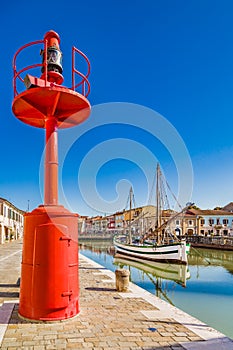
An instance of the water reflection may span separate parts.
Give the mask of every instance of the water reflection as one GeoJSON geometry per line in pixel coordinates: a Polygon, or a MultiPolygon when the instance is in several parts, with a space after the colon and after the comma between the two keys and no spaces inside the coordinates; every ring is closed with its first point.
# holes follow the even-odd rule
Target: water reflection
{"type": "MultiPolygon", "coordinates": [[[[174,276],[174,281],[178,282],[179,281],[175,278],[175,274],[170,275],[167,273],[162,276],[158,276],[158,271],[164,270],[165,271],[170,271],[173,265],[172,269],[177,271],[181,275],[186,276],[186,278],[183,282],[184,285],[189,277],[190,279],[190,272],[187,266],[187,271],[185,274],[182,270],[183,267],[176,267],[176,264],[170,264],[144,261],[142,259],[130,258],[119,254],[115,256],[115,249],[111,241],[96,241],[92,240],[90,241],[80,242],[79,245],[80,252],[90,251],[98,256],[104,255],[107,256],[116,257],[112,264],[116,265],[120,258],[125,259],[121,263],[125,266],[133,266],[139,269],[144,270],[150,268],[150,272],[156,277],[161,277],[165,279],[172,279],[171,276],[174,276]]],[[[222,267],[232,275],[233,275],[233,251],[223,251],[212,249],[208,249],[192,248],[188,257],[188,266],[204,267],[211,266],[222,267]]]]}
{"type": "Polygon", "coordinates": [[[184,287],[186,286],[186,280],[190,277],[190,273],[187,265],[175,264],[164,263],[156,262],[140,259],[128,259],[123,256],[119,255],[115,255],[113,263],[121,268],[129,267],[127,268],[133,267],[139,269],[148,276],[156,278],[160,278],[174,281],[180,284],[184,287]]]}
{"type": "Polygon", "coordinates": [[[173,281],[179,284],[183,287],[187,286],[186,285],[186,280],[190,277],[190,273],[187,265],[175,264],[164,263],[154,262],[146,260],[140,259],[129,259],[119,254],[114,256],[113,264],[120,268],[126,268],[130,270],[132,276],[132,268],[136,268],[142,272],[141,280],[145,280],[145,277],[147,277],[155,287],[156,295],[157,296],[164,299],[170,303],[170,304],[175,305],[169,297],[167,291],[164,287],[163,280],[168,280],[173,281]]]}
{"type": "Polygon", "coordinates": [[[192,248],[191,253],[188,260],[189,265],[204,266],[207,264],[214,266],[221,266],[225,268],[229,273],[233,274],[233,251],[223,251],[212,249],[197,249],[192,248]]]}
{"type": "MultiPolygon", "coordinates": [[[[115,256],[115,249],[111,241],[96,241],[92,240],[79,243],[80,252],[90,251],[98,256],[104,255],[107,256],[115,257],[115,260],[112,261],[114,265],[120,264],[120,260],[116,258],[122,258],[121,264],[124,266],[134,266],[134,267],[142,270],[146,270],[150,269],[150,271],[145,271],[152,273],[156,277],[160,277],[171,280],[172,279],[177,282],[179,282],[175,276],[175,272],[171,274],[165,272],[163,276],[157,275],[160,270],[172,272],[171,271],[172,268],[178,275],[183,276],[183,283],[181,277],[179,278],[182,285],[186,285],[186,280],[190,278],[189,268],[187,266],[187,272],[184,273],[183,268],[185,268],[175,264],[171,264],[143,261],[142,259],[130,258],[119,254],[115,256]],[[175,278],[169,278],[173,276],[175,278]]],[[[204,267],[211,266],[222,267],[232,275],[233,275],[233,251],[224,251],[209,249],[192,248],[188,257],[188,266],[204,267]]]]}
{"type": "Polygon", "coordinates": [[[92,240],[92,241],[79,242],[79,248],[80,252],[85,251],[87,250],[97,254],[107,254],[111,256],[114,256],[115,252],[115,249],[111,241],[96,241],[92,240]]]}

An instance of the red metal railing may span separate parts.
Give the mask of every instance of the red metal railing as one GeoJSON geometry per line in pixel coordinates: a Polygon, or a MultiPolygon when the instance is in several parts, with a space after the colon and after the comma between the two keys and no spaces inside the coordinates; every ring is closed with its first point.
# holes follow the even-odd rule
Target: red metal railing
{"type": "MultiPolygon", "coordinates": [[[[75,91],[79,88],[81,89],[81,94],[87,97],[90,92],[90,84],[88,79],[90,72],[90,63],[86,55],[78,49],[76,47],[72,47],[72,85],[71,89],[75,91]],[[77,53],[83,57],[87,64],[87,72],[85,75],[79,71],[75,67],[75,54],[77,53]],[[79,83],[75,84],[75,73],[82,79],[79,83]]],[[[12,61],[13,69],[13,86],[14,98],[20,93],[17,91],[17,84],[18,80],[24,83],[24,80],[21,75],[23,72],[39,67],[44,67],[45,85],[47,87],[47,73],[48,65],[46,60],[42,63],[33,64],[25,67],[17,71],[16,63],[19,53],[24,50],[24,49],[33,45],[42,44],[44,43],[44,51],[47,52],[47,40],[38,40],[24,45],[18,49],[13,58],[13,63],[12,61]]]]}
{"type": "Polygon", "coordinates": [[[17,78],[22,82],[24,82],[23,78],[21,76],[22,73],[30,69],[38,67],[42,67],[44,64],[42,63],[38,64],[30,65],[22,69],[17,72],[16,63],[17,58],[20,52],[26,48],[33,45],[40,44],[44,42],[43,40],[39,40],[37,41],[36,41],[26,44],[20,48],[18,49],[13,58],[13,64],[12,62],[13,68],[13,86],[14,98],[17,94],[18,96],[17,85],[17,78]]]}
{"type": "Polygon", "coordinates": [[[88,80],[88,79],[90,72],[90,63],[86,55],[79,50],[75,47],[73,45],[72,50],[72,85],[71,89],[75,91],[80,85],[82,89],[82,93],[86,98],[90,92],[90,84],[88,80]],[[75,54],[76,52],[80,54],[83,57],[87,64],[87,71],[86,75],[85,75],[78,71],[75,67],[75,54]],[[75,84],[75,73],[79,75],[82,79],[79,83],[75,84]],[[86,89],[87,86],[87,91],[86,89]]]}

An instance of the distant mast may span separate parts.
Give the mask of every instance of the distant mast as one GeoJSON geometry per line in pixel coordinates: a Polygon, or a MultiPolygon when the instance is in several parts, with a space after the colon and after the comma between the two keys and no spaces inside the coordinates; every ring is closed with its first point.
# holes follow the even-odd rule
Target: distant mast
{"type": "Polygon", "coordinates": [[[161,226],[161,201],[160,184],[160,167],[158,162],[156,170],[156,216],[155,227],[157,235],[156,234],[157,242],[160,243],[160,238],[159,229],[161,226]]]}
{"type": "Polygon", "coordinates": [[[133,194],[133,190],[131,185],[130,189],[129,198],[130,196],[129,200],[130,198],[130,206],[129,221],[129,244],[132,244],[132,235],[131,228],[132,214],[131,216],[132,212],[132,208],[133,194]]]}

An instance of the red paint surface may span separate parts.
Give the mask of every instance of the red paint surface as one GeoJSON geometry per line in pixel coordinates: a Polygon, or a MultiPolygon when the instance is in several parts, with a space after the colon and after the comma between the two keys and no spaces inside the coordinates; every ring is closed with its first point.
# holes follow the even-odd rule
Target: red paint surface
{"type": "MultiPolygon", "coordinates": [[[[86,120],[90,113],[90,104],[86,97],[90,90],[90,85],[87,79],[90,72],[89,61],[83,53],[82,55],[88,63],[88,71],[86,76],[80,73],[74,68],[74,59],[72,59],[72,74],[73,90],[59,85],[63,80],[61,65],[51,64],[48,71],[46,56],[48,47],[54,47],[59,50],[60,39],[57,33],[50,31],[45,34],[44,40],[25,45],[15,53],[13,62],[14,76],[13,82],[14,96],[12,107],[13,112],[18,119],[27,124],[46,129],[44,198],[44,204],[35,209],[30,213],[25,213],[22,265],[20,291],[19,315],[29,320],[52,321],[63,320],[79,314],[78,250],[78,215],[71,213],[62,206],[58,205],[58,129],[72,127],[86,120]],[[43,63],[29,66],[19,72],[16,69],[16,57],[25,48],[44,41],[43,63]],[[43,75],[39,78],[26,76],[26,84],[27,90],[18,94],[16,87],[16,79],[24,81],[21,76],[28,68],[42,67],[43,75]],[[83,80],[76,86],[82,87],[83,94],[75,91],[74,74],[80,74],[83,80]],[[86,83],[88,87],[88,92],[84,94],[86,83]],[[60,66],[60,73],[56,71],[60,66]]],[[[73,55],[76,51],[81,53],[78,49],[73,50],[73,55]]]]}

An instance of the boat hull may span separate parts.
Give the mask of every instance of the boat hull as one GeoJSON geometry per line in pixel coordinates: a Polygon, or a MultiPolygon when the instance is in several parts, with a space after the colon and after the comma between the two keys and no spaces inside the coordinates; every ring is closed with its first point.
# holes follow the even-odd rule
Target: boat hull
{"type": "Polygon", "coordinates": [[[187,259],[186,244],[185,242],[181,242],[164,245],[155,246],[151,245],[145,245],[130,244],[122,243],[114,239],[114,244],[116,252],[130,257],[135,257],[151,261],[170,262],[181,264],[187,264],[187,259]]]}

